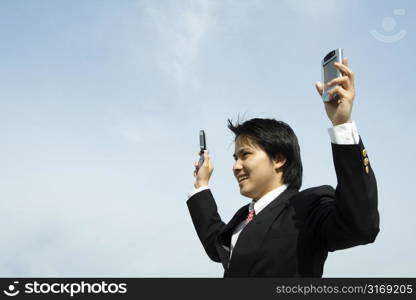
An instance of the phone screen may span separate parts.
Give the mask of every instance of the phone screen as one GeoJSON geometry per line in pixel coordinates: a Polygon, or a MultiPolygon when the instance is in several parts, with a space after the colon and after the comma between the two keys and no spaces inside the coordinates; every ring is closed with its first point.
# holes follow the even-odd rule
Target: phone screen
{"type": "Polygon", "coordinates": [[[334,62],[337,62],[336,58],[335,56],[332,60],[327,63],[324,67],[324,83],[326,83],[339,76],[338,69],[334,67],[334,62]]]}

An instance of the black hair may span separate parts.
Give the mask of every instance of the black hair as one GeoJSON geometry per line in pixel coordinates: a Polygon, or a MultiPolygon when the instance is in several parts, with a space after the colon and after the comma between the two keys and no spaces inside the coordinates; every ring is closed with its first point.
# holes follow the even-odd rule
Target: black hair
{"type": "Polygon", "coordinates": [[[283,182],[293,188],[300,189],[302,182],[302,174],[303,170],[300,153],[300,150],[297,138],[294,132],[290,126],[284,122],[273,119],[254,118],[241,123],[238,121],[234,126],[233,122],[228,118],[228,127],[235,135],[235,142],[239,136],[249,138],[266,152],[270,159],[276,159],[280,155],[286,158],[286,162],[282,168],[283,176],[283,182]]]}

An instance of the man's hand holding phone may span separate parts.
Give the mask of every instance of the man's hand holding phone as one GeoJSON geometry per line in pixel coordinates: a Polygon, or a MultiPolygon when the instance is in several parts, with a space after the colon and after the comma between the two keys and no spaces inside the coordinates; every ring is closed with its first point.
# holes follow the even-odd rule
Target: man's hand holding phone
{"type": "Polygon", "coordinates": [[[209,181],[214,168],[207,150],[204,150],[203,154],[199,153],[203,158],[203,162],[198,168],[199,162],[195,162],[195,170],[193,176],[194,174],[195,180],[194,187],[197,188],[205,186],[208,186],[209,181]]]}
{"type": "Polygon", "coordinates": [[[353,102],[355,97],[354,74],[348,67],[348,58],[342,58],[342,64],[335,62],[334,66],[342,73],[342,77],[338,77],[326,83],[325,85],[321,82],[316,82],[315,86],[318,92],[322,97],[324,89],[335,86],[329,93],[329,97],[330,101],[324,102],[327,115],[334,126],[345,123],[350,122],[351,118],[353,102]]]}
{"type": "Polygon", "coordinates": [[[198,188],[203,186],[207,186],[211,175],[213,171],[213,167],[208,154],[207,150],[205,133],[204,130],[200,130],[199,138],[200,144],[200,152],[198,153],[200,157],[199,161],[195,163],[194,177],[196,178],[195,185],[194,183],[195,188],[198,188]]]}

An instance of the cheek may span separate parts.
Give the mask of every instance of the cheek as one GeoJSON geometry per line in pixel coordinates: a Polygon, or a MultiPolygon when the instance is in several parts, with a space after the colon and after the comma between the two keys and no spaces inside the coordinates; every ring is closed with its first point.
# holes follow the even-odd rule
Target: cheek
{"type": "Polygon", "coordinates": [[[268,165],[262,164],[258,164],[255,169],[255,172],[253,172],[253,178],[258,182],[264,182],[269,180],[274,174],[274,169],[272,168],[268,165]]]}

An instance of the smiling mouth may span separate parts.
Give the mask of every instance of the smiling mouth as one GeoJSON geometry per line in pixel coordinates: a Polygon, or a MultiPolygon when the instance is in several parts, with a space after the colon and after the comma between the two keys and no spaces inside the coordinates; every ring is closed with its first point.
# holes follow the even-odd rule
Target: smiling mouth
{"type": "Polygon", "coordinates": [[[248,179],[248,176],[246,175],[242,176],[240,176],[236,179],[238,179],[238,183],[241,184],[244,180],[248,179]]]}

